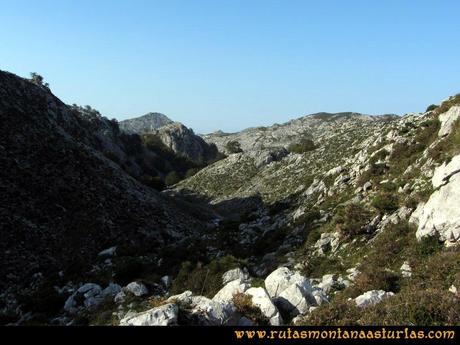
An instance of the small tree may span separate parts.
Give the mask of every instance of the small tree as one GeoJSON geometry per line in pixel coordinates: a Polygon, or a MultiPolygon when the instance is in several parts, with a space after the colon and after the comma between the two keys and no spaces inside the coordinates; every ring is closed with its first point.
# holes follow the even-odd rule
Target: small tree
{"type": "Polygon", "coordinates": [[[432,104],[427,107],[426,112],[432,111],[436,109],[437,107],[438,109],[438,105],[432,104]]]}
{"type": "Polygon", "coordinates": [[[47,83],[43,83],[44,79],[43,76],[39,75],[38,73],[32,72],[30,74],[31,79],[30,77],[31,82],[39,86],[43,86],[47,88],[49,88],[49,84],[47,83]]]}

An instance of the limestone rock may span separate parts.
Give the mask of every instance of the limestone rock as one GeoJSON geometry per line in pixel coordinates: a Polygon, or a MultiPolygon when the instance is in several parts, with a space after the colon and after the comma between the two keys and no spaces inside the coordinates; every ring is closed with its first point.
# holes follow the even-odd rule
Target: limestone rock
{"type": "Polygon", "coordinates": [[[296,283],[283,290],[276,300],[276,303],[279,307],[281,309],[288,313],[292,316],[308,313],[310,306],[317,306],[316,300],[309,290],[307,290],[303,287],[296,283]]]}
{"type": "Polygon", "coordinates": [[[277,308],[273,303],[270,298],[270,297],[265,289],[261,287],[255,288],[254,287],[247,290],[244,294],[250,295],[252,299],[252,303],[256,306],[259,307],[263,315],[269,319],[272,326],[280,326],[283,322],[282,318],[277,308]]]}
{"type": "Polygon", "coordinates": [[[376,304],[387,298],[388,298],[394,295],[394,293],[392,292],[386,292],[382,290],[370,290],[359,296],[355,298],[355,302],[358,307],[365,307],[376,304]]]}
{"type": "Polygon", "coordinates": [[[451,132],[454,122],[460,118],[460,106],[452,106],[448,111],[444,113],[439,115],[439,120],[441,123],[440,130],[439,128],[438,136],[441,137],[448,135],[451,132]]]}
{"type": "Polygon", "coordinates": [[[170,303],[136,314],[128,316],[120,320],[120,326],[165,326],[176,325],[179,311],[179,309],[177,305],[170,303]]]}
{"type": "MultiPolygon", "coordinates": [[[[454,243],[460,238],[460,173],[456,173],[449,178],[449,182],[441,187],[432,194],[426,204],[420,204],[411,220],[413,222],[418,222],[418,228],[416,234],[417,240],[427,236],[439,235],[440,240],[444,241],[454,243]]],[[[434,175],[441,175],[440,172],[434,175]]]]}
{"type": "Polygon", "coordinates": [[[105,257],[111,257],[115,255],[117,247],[115,246],[108,248],[98,253],[98,256],[105,257]]]}
{"type": "Polygon", "coordinates": [[[450,178],[454,175],[460,172],[460,154],[451,159],[449,163],[443,163],[440,167],[436,168],[433,174],[432,181],[433,188],[437,188],[448,183],[450,178]]]}
{"type": "Polygon", "coordinates": [[[230,282],[238,279],[245,282],[250,280],[249,279],[249,274],[246,268],[243,269],[239,268],[235,268],[224,273],[222,276],[223,285],[225,285],[230,282]]]}
{"type": "Polygon", "coordinates": [[[245,282],[240,279],[236,280],[234,280],[228,283],[214,296],[212,300],[223,304],[227,304],[231,302],[232,300],[234,295],[238,293],[244,293],[251,286],[245,282]]]}
{"type": "Polygon", "coordinates": [[[146,286],[142,283],[138,282],[132,282],[128,284],[124,289],[132,294],[137,297],[143,296],[148,294],[148,290],[146,286]]]}
{"type": "Polygon", "coordinates": [[[411,277],[412,273],[412,270],[410,264],[409,266],[409,262],[405,261],[400,268],[401,274],[402,276],[406,278],[411,277]]]}
{"type": "Polygon", "coordinates": [[[265,286],[268,293],[271,298],[275,298],[279,296],[287,288],[292,285],[297,284],[305,290],[311,290],[311,286],[309,281],[298,273],[290,270],[286,267],[280,267],[267,276],[265,280],[265,286]]]}

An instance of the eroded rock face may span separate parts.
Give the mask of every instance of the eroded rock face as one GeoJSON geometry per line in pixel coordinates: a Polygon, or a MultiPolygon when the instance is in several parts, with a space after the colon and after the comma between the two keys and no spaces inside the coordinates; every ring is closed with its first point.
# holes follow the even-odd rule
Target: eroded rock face
{"type": "Polygon", "coordinates": [[[437,188],[448,183],[450,178],[454,175],[460,172],[460,154],[451,159],[448,163],[444,162],[441,166],[436,169],[433,174],[432,181],[433,188],[437,188]]]}
{"type": "Polygon", "coordinates": [[[394,295],[394,293],[392,292],[388,292],[381,290],[370,290],[359,296],[355,298],[355,302],[358,307],[365,307],[379,303],[385,299],[390,297],[394,295]]]}
{"type": "Polygon", "coordinates": [[[440,115],[439,116],[439,121],[441,122],[441,126],[438,133],[438,136],[441,137],[448,135],[451,132],[454,122],[460,118],[460,106],[452,106],[448,111],[440,115]]]}
{"type": "Polygon", "coordinates": [[[183,124],[175,122],[160,128],[153,133],[162,141],[164,145],[178,155],[198,164],[203,164],[208,161],[216,158],[218,152],[215,146],[207,143],[200,137],[194,134],[193,130],[186,127],[183,124]]]}
{"type": "Polygon", "coordinates": [[[165,326],[176,325],[179,311],[179,309],[177,305],[170,303],[140,313],[128,316],[120,320],[120,326],[165,326]]]}
{"type": "Polygon", "coordinates": [[[460,163],[460,155],[453,158],[451,162],[436,169],[432,181],[434,187],[440,187],[430,197],[426,204],[421,204],[414,213],[410,221],[418,224],[418,228],[416,234],[417,239],[421,239],[427,236],[439,235],[440,240],[450,243],[457,242],[460,237],[460,171],[457,171],[460,163]]]}

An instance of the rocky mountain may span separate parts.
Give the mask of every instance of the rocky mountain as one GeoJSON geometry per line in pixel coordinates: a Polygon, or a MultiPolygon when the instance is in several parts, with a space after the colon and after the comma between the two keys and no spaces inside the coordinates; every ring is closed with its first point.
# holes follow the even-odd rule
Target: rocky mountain
{"type": "Polygon", "coordinates": [[[423,113],[400,116],[370,116],[353,113],[317,114],[265,128],[255,128],[232,134],[214,133],[203,138],[229,154],[160,193],[140,182],[134,170],[162,169],[156,157],[165,157],[163,152],[198,151],[187,128],[173,123],[142,135],[118,132],[116,124],[89,108],[69,107],[52,95],[49,89],[1,71],[0,76],[0,162],[5,169],[0,169],[0,225],[2,234],[0,284],[0,323],[22,324],[97,325],[337,325],[366,324],[439,325],[460,324],[460,209],[458,192],[460,185],[460,93],[423,113]]]}
{"type": "Polygon", "coordinates": [[[124,120],[119,122],[120,129],[127,133],[131,134],[135,133],[140,134],[148,133],[162,127],[173,123],[173,121],[163,114],[159,113],[148,113],[148,114],[135,118],[124,120]]]}
{"type": "Polygon", "coordinates": [[[202,136],[207,142],[216,144],[218,148],[221,152],[231,153],[227,144],[230,142],[237,142],[243,151],[258,150],[276,147],[282,147],[286,148],[290,145],[298,142],[300,138],[315,139],[320,139],[332,129],[339,127],[341,123],[348,124],[366,122],[371,123],[375,121],[380,122],[394,119],[397,115],[386,115],[374,116],[348,112],[341,113],[318,113],[309,115],[293,120],[283,124],[277,124],[267,127],[261,127],[249,128],[237,133],[226,133],[219,131],[202,136]]]}
{"type": "Polygon", "coordinates": [[[126,133],[137,134],[151,142],[155,141],[162,145],[176,155],[181,157],[199,166],[202,166],[220,158],[217,148],[214,144],[208,144],[199,136],[195,135],[192,129],[187,128],[181,123],[172,121],[164,115],[157,113],[151,113],[137,118],[126,120],[120,122],[120,129],[126,133]]]}
{"type": "Polygon", "coordinates": [[[204,212],[201,219],[190,214],[193,207],[181,205],[139,182],[110,157],[114,155],[121,160],[128,155],[111,122],[106,119],[100,119],[89,110],[84,112],[64,104],[47,89],[12,74],[0,71],[0,166],[0,231],[2,238],[0,245],[0,318],[2,322],[16,319],[31,311],[46,315],[54,311],[55,304],[60,298],[53,289],[53,284],[74,277],[93,276],[92,267],[97,260],[97,253],[108,247],[114,246],[123,247],[124,252],[142,255],[146,252],[151,252],[152,268],[158,266],[155,258],[165,246],[198,234],[209,226],[204,212]]]}

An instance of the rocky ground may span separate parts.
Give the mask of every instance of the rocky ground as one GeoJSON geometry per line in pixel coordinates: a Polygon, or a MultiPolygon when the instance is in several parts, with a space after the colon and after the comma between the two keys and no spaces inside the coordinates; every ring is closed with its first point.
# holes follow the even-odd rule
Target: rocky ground
{"type": "MultiPolygon", "coordinates": [[[[0,149],[2,197],[2,256],[0,322],[16,324],[204,325],[303,324],[405,324],[430,325],[459,324],[460,238],[460,94],[421,114],[370,116],[351,113],[310,115],[281,125],[249,129],[235,134],[213,133],[202,138],[229,156],[202,167],[199,171],[160,193],[141,182],[132,167],[146,168],[135,159],[109,121],[87,110],[64,105],[46,89],[7,73],[0,72],[0,111],[2,126],[0,149]]],[[[166,124],[148,132],[178,154],[192,147],[179,133],[196,136],[180,124],[166,124]]],[[[156,145],[150,154],[158,154],[156,145]]]]}

